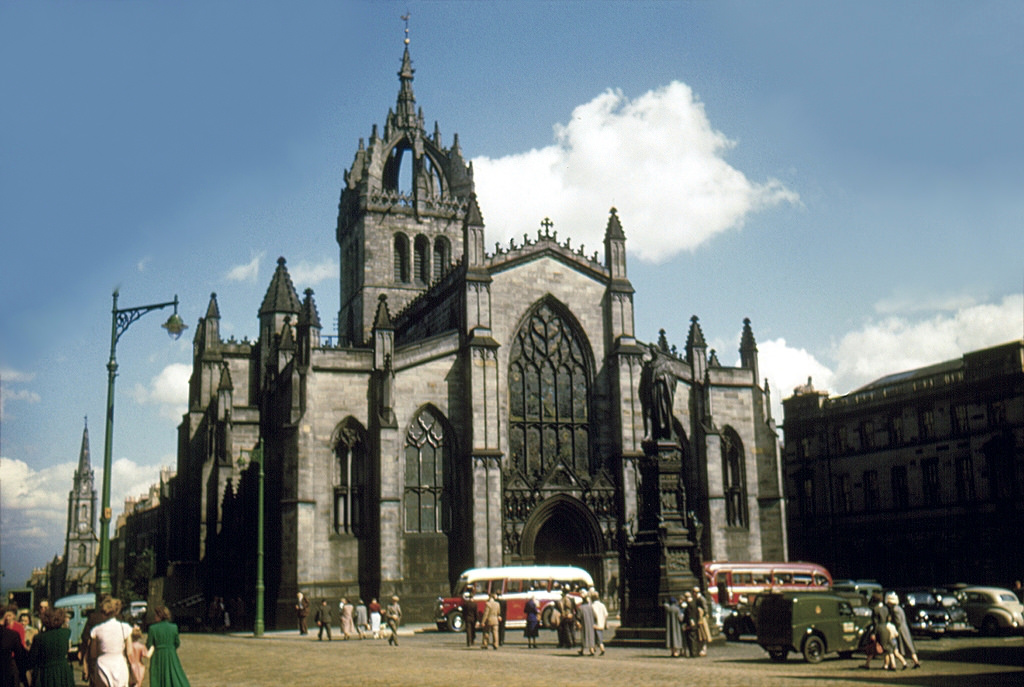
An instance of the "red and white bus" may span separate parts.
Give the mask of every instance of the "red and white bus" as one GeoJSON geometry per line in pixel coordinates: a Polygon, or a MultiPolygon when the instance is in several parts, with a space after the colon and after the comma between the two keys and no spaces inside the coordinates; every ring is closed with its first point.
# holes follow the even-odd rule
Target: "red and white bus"
{"type": "Polygon", "coordinates": [[[768,591],[826,591],[831,589],[832,577],[827,569],[818,564],[802,562],[749,562],[713,561],[704,563],[705,572],[709,593],[720,605],[731,606],[750,603],[757,594],[768,591]]]}
{"type": "Polygon", "coordinates": [[[485,603],[490,593],[496,594],[506,605],[506,628],[525,627],[524,607],[528,598],[533,597],[537,605],[543,627],[550,627],[550,617],[553,603],[562,597],[563,591],[571,592],[577,602],[582,600],[581,594],[594,587],[591,575],[583,569],[570,566],[507,566],[505,567],[477,568],[466,570],[456,582],[453,597],[439,598],[435,618],[438,629],[459,632],[464,628],[461,607],[464,592],[469,591],[478,608],[478,618],[482,616],[485,603]]]}

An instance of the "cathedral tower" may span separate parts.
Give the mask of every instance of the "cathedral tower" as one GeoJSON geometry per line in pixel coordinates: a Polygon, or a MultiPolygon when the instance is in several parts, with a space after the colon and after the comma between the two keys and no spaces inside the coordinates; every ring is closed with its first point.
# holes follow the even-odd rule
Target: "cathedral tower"
{"type": "Polygon", "coordinates": [[[463,222],[473,189],[472,167],[463,160],[456,134],[450,148],[443,147],[441,134],[436,122],[432,136],[425,132],[422,110],[417,112],[412,84],[414,71],[407,44],[399,73],[400,83],[396,109],[389,111],[382,137],[374,124],[368,145],[361,139],[351,169],[345,172],[339,208],[336,236],[340,249],[340,305],[338,329],[341,342],[359,346],[368,341],[380,295],[387,295],[390,308],[397,313],[463,257],[463,222]]]}
{"type": "Polygon", "coordinates": [[[82,593],[92,590],[95,580],[95,562],[98,549],[98,540],[95,528],[96,491],[94,481],[94,474],[91,464],[87,423],[83,431],[78,467],[74,476],[73,487],[69,494],[65,552],[66,571],[64,589],[67,594],[82,593]]]}

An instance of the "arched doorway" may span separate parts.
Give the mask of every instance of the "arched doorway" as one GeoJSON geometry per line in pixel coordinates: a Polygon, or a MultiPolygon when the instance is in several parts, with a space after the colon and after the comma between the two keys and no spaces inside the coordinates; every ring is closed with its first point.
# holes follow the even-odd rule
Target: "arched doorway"
{"type": "Polygon", "coordinates": [[[571,565],[585,569],[590,573],[598,589],[602,591],[604,586],[603,569],[604,546],[599,523],[589,508],[572,496],[557,494],[538,505],[525,524],[522,539],[522,552],[524,558],[537,565],[571,565]]]}

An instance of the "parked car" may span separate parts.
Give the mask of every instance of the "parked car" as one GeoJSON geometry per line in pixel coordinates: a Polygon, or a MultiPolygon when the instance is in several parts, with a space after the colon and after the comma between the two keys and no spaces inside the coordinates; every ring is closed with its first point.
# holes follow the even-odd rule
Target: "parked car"
{"type": "Polygon", "coordinates": [[[870,623],[870,617],[855,613],[848,599],[830,592],[788,592],[760,594],[756,603],[755,621],[759,645],[766,650],[773,661],[781,662],[786,660],[790,651],[802,653],[806,662],[819,663],[826,653],[838,652],[841,657],[848,658],[861,648],[866,629],[870,623]]]}
{"type": "Polygon", "coordinates": [[[874,580],[865,580],[842,579],[838,580],[834,580],[831,588],[834,593],[838,593],[845,596],[855,594],[859,595],[864,601],[868,601],[874,593],[882,594],[883,589],[882,585],[874,580]]]}
{"type": "Polygon", "coordinates": [[[995,634],[1001,631],[1021,631],[1024,626],[1024,606],[1011,590],[1003,588],[974,586],[961,589],[957,595],[965,610],[969,621],[975,628],[986,634],[995,634]]]}
{"type": "Polygon", "coordinates": [[[952,632],[963,631],[972,629],[967,621],[966,612],[953,595],[942,596],[937,590],[927,588],[901,589],[898,593],[911,632],[916,635],[923,635],[937,638],[952,632]]]}

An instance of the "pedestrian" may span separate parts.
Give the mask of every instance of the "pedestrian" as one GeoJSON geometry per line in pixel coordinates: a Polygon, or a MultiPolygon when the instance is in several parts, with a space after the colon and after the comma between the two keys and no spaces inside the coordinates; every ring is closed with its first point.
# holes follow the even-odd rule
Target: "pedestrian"
{"type": "Polygon", "coordinates": [[[594,611],[590,601],[589,593],[584,593],[583,599],[577,609],[577,619],[580,630],[580,648],[578,652],[581,656],[585,655],[594,656],[596,651],[595,618],[594,611]]]}
{"type": "Polygon", "coordinates": [[[127,656],[131,675],[130,684],[137,686],[141,686],[146,669],[142,659],[147,653],[147,648],[142,642],[142,632],[140,626],[136,625],[132,628],[131,640],[127,656]]]}
{"type": "Polygon", "coordinates": [[[594,622],[595,640],[599,651],[599,655],[605,655],[605,648],[603,639],[608,617],[608,610],[604,603],[601,601],[600,596],[596,590],[591,590],[591,603],[595,618],[594,622]]]}
{"type": "Polygon", "coordinates": [[[1017,597],[1020,602],[1024,604],[1024,586],[1022,586],[1021,580],[1016,580],[1013,585],[1013,589],[1012,590],[1017,597]]]}
{"type": "Polygon", "coordinates": [[[90,650],[92,628],[107,619],[101,609],[109,594],[99,594],[97,600],[97,606],[89,615],[83,628],[79,645],[78,658],[82,672],[82,681],[90,685],[99,685],[98,678],[98,673],[95,666],[95,661],[90,650]]]}
{"type": "Polygon", "coordinates": [[[505,635],[507,615],[507,602],[505,598],[499,594],[497,599],[499,606],[498,642],[498,646],[504,646],[505,642],[505,635]]]}
{"type": "Polygon", "coordinates": [[[710,607],[707,597],[702,594],[699,585],[693,588],[693,598],[698,607],[699,620],[698,621],[698,655],[702,657],[707,656],[707,649],[711,639],[709,620],[710,614],[710,607]]]}
{"type": "Polygon", "coordinates": [[[391,596],[391,602],[385,612],[387,625],[390,631],[389,640],[389,645],[398,646],[398,627],[401,621],[402,615],[402,611],[399,602],[399,596],[391,596]]]}
{"type": "Polygon", "coordinates": [[[576,606],[575,601],[567,589],[563,589],[562,593],[562,597],[559,602],[560,621],[559,646],[562,648],[574,648],[576,641],[575,635],[576,623],[576,606]]]}
{"type": "Polygon", "coordinates": [[[4,610],[2,622],[4,626],[17,633],[22,644],[22,647],[27,650],[26,635],[26,629],[24,625],[17,620],[18,608],[16,605],[10,605],[4,610]]]}
{"type": "Polygon", "coordinates": [[[463,597],[460,609],[462,614],[463,623],[466,634],[466,643],[467,647],[472,647],[475,643],[475,635],[477,619],[477,603],[472,597],[472,593],[467,590],[463,595],[463,597]]]}
{"type": "Polygon", "coordinates": [[[691,592],[684,592],[683,602],[684,634],[684,642],[686,649],[686,654],[689,658],[693,658],[699,655],[700,648],[699,629],[701,606],[694,598],[691,592]]]}
{"type": "Polygon", "coordinates": [[[127,687],[129,683],[129,670],[125,656],[130,646],[132,627],[118,618],[122,605],[119,599],[107,596],[101,604],[99,609],[104,619],[92,629],[90,637],[90,654],[95,662],[95,672],[94,683],[108,687],[127,687]]]}
{"type": "Polygon", "coordinates": [[[351,635],[355,633],[354,620],[354,607],[346,598],[342,598],[339,604],[340,614],[340,625],[343,636],[343,640],[349,640],[351,635]]]}
{"type": "Polygon", "coordinates": [[[671,657],[676,657],[680,656],[684,645],[682,619],[682,611],[675,597],[669,597],[664,606],[666,626],[666,646],[671,652],[671,657]]]}
{"type": "Polygon", "coordinates": [[[482,644],[481,648],[485,650],[488,648],[488,640],[491,641],[494,650],[498,650],[498,627],[500,620],[500,606],[494,593],[490,593],[484,608],[484,612],[481,620],[482,632],[482,644]]]}
{"type": "Polygon", "coordinates": [[[309,612],[310,603],[301,591],[297,593],[297,600],[295,607],[300,635],[308,635],[307,617],[309,612]]]}
{"type": "MultiPolygon", "coordinates": [[[[873,627],[872,634],[872,639],[880,645],[883,657],[883,670],[896,670],[895,665],[898,658],[905,668],[906,662],[896,649],[896,627],[892,624],[889,609],[884,605],[881,593],[876,592],[871,596],[872,618],[873,627]]],[[[863,668],[869,669],[871,660],[876,653],[869,652],[863,668]]]]}
{"type": "Polygon", "coordinates": [[[180,638],[177,625],[171,622],[171,614],[166,606],[157,606],[154,610],[155,622],[149,626],[147,636],[147,655],[150,659],[149,676],[150,687],[191,687],[178,657],[177,650],[180,645],[180,638]]]}
{"type": "MultiPolygon", "coordinates": [[[[888,606],[892,624],[896,627],[896,635],[898,642],[898,650],[903,657],[912,659],[914,669],[920,668],[921,664],[918,657],[904,609],[899,604],[898,595],[894,592],[889,592],[885,599],[888,606]]],[[[904,670],[907,664],[904,662],[904,670]]]]}
{"type": "MultiPolygon", "coordinates": [[[[25,673],[29,666],[29,657],[19,636],[15,631],[0,623],[0,687],[17,687],[26,682],[25,673]]],[[[68,643],[64,643],[65,652],[68,643]]]]}
{"type": "Polygon", "coordinates": [[[322,641],[325,630],[327,635],[328,641],[332,641],[332,622],[330,610],[326,599],[321,599],[321,603],[318,608],[315,615],[315,621],[318,627],[318,641],[322,641]]]}
{"type": "MultiPolygon", "coordinates": [[[[28,654],[28,668],[32,671],[34,687],[74,687],[75,683],[74,672],[67,658],[70,639],[70,630],[64,626],[66,615],[64,609],[46,609],[41,609],[42,614],[43,630],[34,640],[28,654]]],[[[10,651],[5,651],[6,655],[10,657],[10,651]]],[[[9,683],[0,682],[5,685],[9,683]]]]}
{"type": "Polygon", "coordinates": [[[534,596],[531,594],[524,605],[524,613],[526,621],[524,636],[527,640],[528,648],[537,648],[537,641],[539,634],[539,619],[538,608],[534,596]]]}
{"type": "Polygon", "coordinates": [[[368,607],[372,636],[375,640],[380,638],[380,633],[382,614],[382,609],[376,598],[372,598],[368,607]]]}
{"type": "Polygon", "coordinates": [[[355,607],[355,628],[361,641],[365,638],[365,631],[369,628],[367,607],[365,603],[362,599],[358,599],[358,602],[355,607]]]}
{"type": "Polygon", "coordinates": [[[18,621],[24,629],[25,637],[24,645],[26,649],[30,649],[33,640],[38,632],[38,628],[33,625],[28,611],[22,610],[18,616],[18,621]]]}

